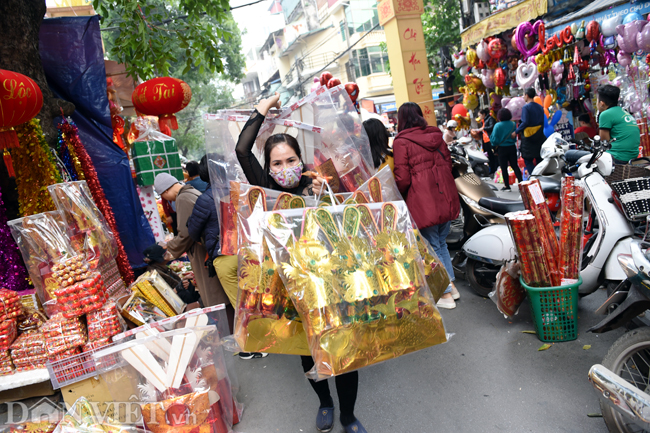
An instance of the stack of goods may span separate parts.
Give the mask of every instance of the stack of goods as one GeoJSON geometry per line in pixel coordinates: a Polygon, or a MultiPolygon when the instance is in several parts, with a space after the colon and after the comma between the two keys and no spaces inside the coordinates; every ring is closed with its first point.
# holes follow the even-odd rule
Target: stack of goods
{"type": "Polygon", "coordinates": [[[121,313],[123,317],[139,326],[148,323],[160,320],[166,317],[174,316],[181,313],[186,305],[161,277],[156,271],[144,273],[131,287],[132,293],[122,308],[121,313]]]}
{"type": "Polygon", "coordinates": [[[524,281],[529,287],[555,287],[576,282],[578,278],[582,248],[582,215],[584,194],[582,186],[571,177],[563,179],[561,233],[559,242],[554,230],[548,207],[544,200],[538,180],[522,182],[520,188],[527,211],[509,213],[505,216],[516,246],[521,268],[521,274],[524,281]]]}
{"type": "Polygon", "coordinates": [[[124,330],[123,324],[116,304],[114,302],[110,302],[100,309],[100,310],[87,314],[88,334],[88,338],[89,342],[83,346],[83,351],[86,352],[94,350],[107,345],[111,343],[111,337],[120,333],[124,330]]]}
{"type": "Polygon", "coordinates": [[[23,309],[20,297],[16,292],[2,288],[0,291],[0,375],[12,374],[14,369],[9,352],[9,350],[16,339],[18,332],[18,327],[17,320],[23,313],[23,309]]]}
{"type": "Polygon", "coordinates": [[[8,350],[11,345],[17,337],[17,325],[16,320],[6,320],[0,323],[0,351],[4,351],[8,350]]]}
{"type": "Polygon", "coordinates": [[[48,358],[47,350],[45,344],[43,332],[37,331],[32,331],[23,334],[18,337],[11,346],[11,357],[16,368],[16,371],[27,371],[41,368],[45,368],[45,364],[48,358]]]}
{"type": "MultiPolygon", "coordinates": [[[[122,395],[126,380],[138,393],[142,418],[135,422],[139,425],[144,424],[145,428],[153,433],[178,432],[202,432],[227,433],[232,431],[233,417],[233,400],[223,352],[220,345],[216,326],[203,326],[196,319],[189,327],[181,328],[118,344],[95,353],[97,370],[104,378],[112,395],[122,395]],[[115,377],[124,378],[119,381],[111,380],[115,377]]],[[[203,316],[203,322],[207,323],[207,317],[203,316]]]]}
{"type": "Polygon", "coordinates": [[[85,326],[78,317],[71,318],[67,318],[62,314],[57,314],[46,322],[41,328],[45,341],[46,350],[50,361],[61,359],[61,356],[56,356],[66,352],[71,353],[74,349],[75,353],[79,353],[77,349],[82,346],[87,342],[87,332],[85,326]]]}
{"type": "Polygon", "coordinates": [[[583,245],[582,244],[582,220],[584,204],[584,190],[582,184],[575,181],[573,177],[565,177],[562,183],[562,218],[560,228],[560,252],[559,269],[562,274],[562,278],[570,280],[574,282],[578,280],[581,267],[581,261],[583,245]]]}
{"type": "Polygon", "coordinates": [[[59,309],[66,318],[78,317],[82,315],[99,309],[106,302],[107,297],[103,280],[98,272],[90,272],[89,267],[79,255],[52,267],[53,275],[56,279],[60,288],[54,291],[59,309]]]}
{"type": "Polygon", "coordinates": [[[301,317],[315,366],[307,375],[316,380],[352,371],[447,341],[442,321],[427,283],[414,231],[405,202],[385,202],[385,203],[322,207],[316,209],[280,211],[266,214],[264,236],[273,247],[270,252],[284,282],[289,295],[301,317]],[[375,336],[370,339],[366,337],[369,333],[375,336]]]}
{"type": "Polygon", "coordinates": [[[2,288],[0,291],[0,321],[11,320],[16,320],[18,316],[22,315],[23,310],[21,301],[18,293],[13,291],[2,288]]]}
{"type": "Polygon", "coordinates": [[[0,353],[0,376],[13,374],[14,370],[14,366],[10,354],[9,350],[2,350],[0,353]]]}

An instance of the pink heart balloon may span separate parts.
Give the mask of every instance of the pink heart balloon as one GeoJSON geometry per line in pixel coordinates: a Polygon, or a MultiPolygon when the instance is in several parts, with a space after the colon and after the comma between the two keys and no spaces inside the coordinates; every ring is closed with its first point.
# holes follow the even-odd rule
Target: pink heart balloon
{"type": "Polygon", "coordinates": [[[527,49],[526,39],[527,35],[529,37],[538,33],[540,26],[544,24],[540,19],[533,24],[527,21],[520,24],[517,28],[515,33],[516,43],[518,49],[522,54],[524,60],[532,56],[539,51],[540,44],[538,40],[531,49],[527,49]]]}

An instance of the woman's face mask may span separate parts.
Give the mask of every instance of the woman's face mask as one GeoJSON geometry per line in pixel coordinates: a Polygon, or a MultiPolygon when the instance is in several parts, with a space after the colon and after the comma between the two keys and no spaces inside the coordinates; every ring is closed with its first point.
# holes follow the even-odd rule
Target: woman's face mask
{"type": "Polygon", "coordinates": [[[273,148],[270,155],[270,168],[269,173],[274,180],[281,186],[285,188],[293,188],[297,186],[302,175],[303,165],[296,153],[289,145],[282,143],[273,148]]]}

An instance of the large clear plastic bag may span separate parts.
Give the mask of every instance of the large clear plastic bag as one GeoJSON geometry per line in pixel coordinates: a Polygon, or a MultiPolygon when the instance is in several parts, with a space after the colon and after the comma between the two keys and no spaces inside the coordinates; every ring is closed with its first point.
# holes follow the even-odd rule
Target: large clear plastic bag
{"type": "Polygon", "coordinates": [[[48,190],[57,208],[66,223],[72,246],[78,253],[86,255],[88,261],[98,261],[100,266],[117,257],[118,249],[115,237],[104,217],[95,204],[86,181],[79,181],[49,185],[48,190]]]}
{"type": "MultiPolygon", "coordinates": [[[[195,317],[202,315],[206,315],[208,325],[213,325],[217,327],[221,343],[225,344],[225,339],[229,338],[230,333],[225,305],[220,303],[219,305],[193,310],[155,322],[145,324],[113,336],[113,343],[121,343],[135,339],[137,334],[150,335],[155,331],[162,332],[170,331],[178,328],[188,326],[195,317]]],[[[234,407],[238,408],[234,414],[235,418],[233,423],[236,424],[243,411],[243,405],[237,401],[236,397],[239,387],[234,365],[234,358],[231,356],[224,356],[225,363],[230,381],[234,403],[234,407]]]]}
{"type": "Polygon", "coordinates": [[[13,237],[19,247],[37,294],[42,303],[56,299],[54,292],[59,287],[53,275],[52,267],[61,261],[69,259],[78,255],[69,242],[66,225],[59,211],[52,211],[16,219],[8,222],[13,237]]]}
{"type": "Polygon", "coordinates": [[[268,241],[264,239],[262,229],[264,213],[269,210],[280,210],[294,208],[314,207],[317,202],[313,199],[248,185],[241,185],[235,191],[239,192],[238,208],[239,258],[238,275],[239,287],[235,321],[235,340],[244,352],[264,352],[299,355],[310,355],[303,327],[298,314],[287,293],[275,263],[271,257],[268,241]]]}
{"type": "MultiPolygon", "coordinates": [[[[285,133],[296,137],[301,149],[302,158],[308,170],[317,170],[321,175],[330,177],[335,192],[354,191],[375,173],[367,135],[356,112],[349,109],[353,106],[343,86],[332,89],[321,88],[294,104],[279,111],[275,110],[268,113],[253,147],[253,153],[264,167],[263,154],[264,143],[272,134],[285,133]]],[[[204,119],[206,151],[211,184],[219,218],[223,225],[235,220],[235,211],[229,195],[231,182],[248,183],[236,156],[235,148],[240,134],[253,110],[221,110],[215,114],[205,114],[204,119]]],[[[220,254],[233,255],[238,252],[229,247],[222,235],[220,254]]]]}
{"type": "Polygon", "coordinates": [[[315,366],[307,376],[319,380],[374,364],[447,341],[443,323],[425,279],[424,267],[406,204],[400,201],[374,204],[350,205],[269,212],[265,216],[264,235],[269,242],[270,251],[291,298],[302,319],[315,366]]]}
{"type": "Polygon", "coordinates": [[[135,389],[135,397],[129,400],[137,402],[137,408],[127,422],[146,429],[153,433],[178,433],[203,432],[226,433],[232,431],[233,419],[233,401],[230,382],[216,326],[205,326],[208,317],[200,315],[188,320],[185,327],[162,333],[152,329],[150,335],[136,334],[136,339],[104,349],[94,354],[97,370],[104,380],[115,401],[121,401],[125,389],[135,389]]]}

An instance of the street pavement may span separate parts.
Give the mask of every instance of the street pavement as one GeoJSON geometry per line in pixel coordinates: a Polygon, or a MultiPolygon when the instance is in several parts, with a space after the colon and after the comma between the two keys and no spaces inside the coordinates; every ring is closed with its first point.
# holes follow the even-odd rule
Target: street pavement
{"type": "MultiPolygon", "coordinates": [[[[576,341],[554,344],[546,351],[537,351],[544,344],[534,335],[521,332],[535,329],[527,300],[513,319],[505,319],[491,300],[475,295],[465,280],[458,279],[456,283],[461,295],[455,310],[441,310],[447,332],[453,334],[449,342],[360,370],[359,392],[355,413],[370,433],[523,432],[553,433],[558,432],[608,432],[602,418],[593,416],[601,413],[597,396],[587,379],[588,370],[593,364],[601,362],[612,344],[625,331],[619,330],[599,335],[584,332],[603,318],[593,312],[607,298],[603,289],[579,301],[579,335],[576,341]]],[[[235,431],[245,433],[294,432],[316,432],[315,423],[318,400],[303,374],[299,356],[271,355],[266,358],[244,361],[237,359],[235,363],[240,385],[239,399],[246,405],[241,423],[235,427],[235,431]]],[[[338,420],[338,405],[334,381],[329,379],[330,386],[337,410],[334,432],[344,431],[338,420]]],[[[512,192],[500,195],[515,199],[518,195],[516,188],[512,192]]]]}

